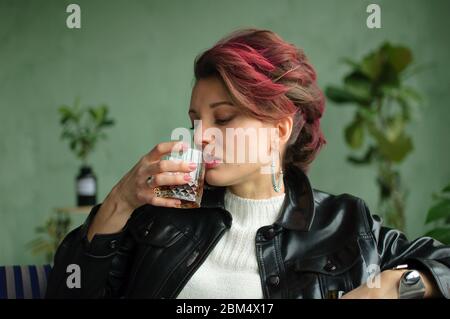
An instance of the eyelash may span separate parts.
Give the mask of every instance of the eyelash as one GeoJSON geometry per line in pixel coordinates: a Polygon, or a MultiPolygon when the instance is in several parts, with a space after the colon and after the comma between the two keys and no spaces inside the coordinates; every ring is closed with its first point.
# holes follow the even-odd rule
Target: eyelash
{"type": "MultiPolygon", "coordinates": [[[[234,117],[229,117],[231,118],[224,119],[220,120],[222,119],[216,119],[215,123],[219,125],[223,125],[231,121],[234,117]]],[[[191,130],[195,130],[194,129],[193,125],[192,127],[190,127],[191,130]]]]}
{"type": "Polygon", "coordinates": [[[223,125],[231,121],[234,117],[229,117],[231,118],[224,119],[220,120],[222,119],[216,119],[216,124],[221,125],[223,125]]]}

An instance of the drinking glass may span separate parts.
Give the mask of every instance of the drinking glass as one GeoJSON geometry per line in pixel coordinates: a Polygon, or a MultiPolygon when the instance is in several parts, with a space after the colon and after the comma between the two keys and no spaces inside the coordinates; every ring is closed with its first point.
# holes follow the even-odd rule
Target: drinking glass
{"type": "MultiPolygon", "coordinates": [[[[196,169],[190,172],[191,180],[185,184],[181,185],[167,185],[155,187],[154,191],[156,196],[166,198],[173,198],[181,200],[181,204],[180,208],[199,208],[203,194],[205,167],[203,160],[202,151],[198,149],[189,148],[186,150],[173,151],[170,155],[164,157],[167,159],[177,161],[185,161],[189,163],[196,163],[197,165],[196,169]]],[[[179,173],[167,172],[170,174],[177,174],[179,173]]]]}

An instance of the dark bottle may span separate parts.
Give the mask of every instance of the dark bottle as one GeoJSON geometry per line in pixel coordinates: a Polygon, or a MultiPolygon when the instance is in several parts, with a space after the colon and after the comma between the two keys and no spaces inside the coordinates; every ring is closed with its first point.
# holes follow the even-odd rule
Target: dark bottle
{"type": "Polygon", "coordinates": [[[76,179],[77,203],[78,206],[83,206],[96,205],[97,189],[97,179],[91,168],[91,167],[83,165],[80,169],[80,171],[76,179]]]}

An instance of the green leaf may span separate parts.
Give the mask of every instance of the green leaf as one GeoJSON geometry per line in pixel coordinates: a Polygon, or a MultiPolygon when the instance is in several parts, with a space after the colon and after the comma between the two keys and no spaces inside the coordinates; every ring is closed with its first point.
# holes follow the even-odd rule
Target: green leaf
{"type": "Polygon", "coordinates": [[[389,62],[394,68],[397,73],[401,73],[412,61],[412,54],[411,50],[405,47],[401,46],[390,46],[387,51],[389,62]]]}
{"type": "Polygon", "coordinates": [[[58,112],[59,112],[61,116],[68,116],[72,115],[72,111],[70,107],[66,105],[62,105],[58,108],[58,112]]]}
{"type": "Polygon", "coordinates": [[[403,132],[398,135],[394,140],[389,140],[386,135],[373,125],[368,125],[369,131],[378,143],[379,153],[388,159],[394,162],[400,162],[413,150],[413,146],[412,139],[403,132]]]}
{"type": "Polygon", "coordinates": [[[326,88],[325,92],[327,97],[334,102],[339,104],[346,103],[351,103],[364,104],[367,102],[364,100],[362,100],[357,96],[351,92],[347,89],[333,86],[330,86],[326,88]]]}
{"type": "Polygon", "coordinates": [[[425,70],[430,70],[428,69],[436,68],[436,63],[430,62],[426,63],[414,64],[410,66],[404,71],[402,75],[403,79],[406,79],[411,77],[424,71],[425,70]]]}
{"type": "Polygon", "coordinates": [[[80,113],[77,107],[70,107],[66,105],[63,105],[58,109],[61,116],[61,122],[65,122],[61,124],[64,124],[70,121],[76,123],[78,123],[80,119],[80,113]]]}
{"type": "Polygon", "coordinates": [[[377,109],[371,108],[362,107],[357,109],[357,116],[358,116],[362,119],[367,122],[371,122],[378,116],[378,112],[375,110],[377,109]]]}
{"type": "Polygon", "coordinates": [[[377,78],[377,82],[384,85],[388,85],[392,87],[398,88],[400,85],[400,79],[399,75],[394,68],[390,64],[386,64],[382,66],[382,71],[378,79],[377,78]]]}
{"type": "Polygon", "coordinates": [[[401,109],[401,113],[402,119],[406,122],[410,121],[411,117],[412,109],[407,99],[400,95],[397,95],[393,97],[394,99],[399,105],[401,109]]]}
{"type": "Polygon", "coordinates": [[[445,218],[449,218],[450,216],[450,199],[442,199],[442,200],[430,208],[427,214],[426,223],[427,223],[445,218]]]}
{"type": "Polygon", "coordinates": [[[344,133],[345,135],[345,139],[347,143],[351,148],[356,149],[360,148],[363,144],[364,138],[364,129],[363,122],[360,120],[356,119],[348,125],[345,129],[344,133]]]}
{"type": "Polygon", "coordinates": [[[35,228],[35,231],[38,233],[43,233],[47,231],[46,227],[42,226],[39,226],[35,228]]]}
{"type": "Polygon", "coordinates": [[[103,126],[110,126],[114,125],[115,121],[112,119],[108,119],[104,120],[101,124],[103,126]]]}
{"type": "Polygon", "coordinates": [[[61,138],[64,139],[74,139],[75,137],[74,133],[69,131],[63,131],[61,135],[61,138]]]}
{"type": "MultiPolygon", "coordinates": [[[[410,63],[412,59],[409,49],[399,46],[393,46],[389,43],[384,43],[378,50],[374,51],[364,57],[361,64],[361,71],[375,83],[388,84],[398,87],[400,83],[400,79],[399,75],[410,63]]],[[[376,86],[373,91],[374,95],[379,95],[376,86]]]]}
{"type": "Polygon", "coordinates": [[[102,123],[106,117],[108,112],[108,109],[106,105],[101,105],[98,109],[98,111],[97,111],[99,115],[98,118],[98,123],[102,123]]]}
{"type": "Polygon", "coordinates": [[[374,81],[378,79],[380,76],[382,69],[383,59],[382,55],[378,52],[373,52],[364,57],[361,64],[361,71],[369,78],[374,81]]]}
{"type": "Polygon", "coordinates": [[[441,228],[436,228],[431,230],[424,235],[427,236],[428,236],[433,238],[437,240],[446,245],[450,245],[450,228],[440,227],[441,228]]]}
{"type": "Polygon", "coordinates": [[[399,95],[407,99],[417,102],[422,102],[423,100],[423,99],[419,92],[411,87],[403,86],[399,91],[399,95]]]}
{"type": "MultiPolygon", "coordinates": [[[[104,126],[103,122],[104,123],[107,120],[108,108],[106,105],[102,105],[96,108],[89,108],[88,110],[91,117],[93,119],[96,126],[104,126]]],[[[110,120],[109,120],[107,121],[112,121],[110,120]]],[[[109,124],[108,124],[106,125],[111,125],[109,124]]]]}
{"type": "Polygon", "coordinates": [[[353,69],[358,70],[360,69],[360,64],[357,62],[349,58],[342,58],[341,61],[342,62],[352,67],[353,69]]]}
{"type": "Polygon", "coordinates": [[[60,122],[62,125],[66,124],[69,120],[73,120],[75,117],[71,109],[67,106],[63,105],[58,110],[58,111],[60,115],[60,122]]]}
{"type": "Polygon", "coordinates": [[[397,116],[390,118],[389,117],[386,121],[386,125],[387,127],[385,132],[386,136],[386,138],[390,141],[395,141],[399,136],[399,135],[403,133],[404,128],[405,124],[402,116],[400,115],[401,116],[397,116]]]}
{"type": "Polygon", "coordinates": [[[71,150],[75,150],[77,145],[77,140],[72,140],[70,143],[70,148],[71,150]]]}
{"type": "Polygon", "coordinates": [[[371,87],[372,83],[361,71],[356,71],[351,73],[344,78],[345,89],[354,97],[358,100],[360,104],[369,105],[372,99],[371,94],[371,87]]]}
{"type": "Polygon", "coordinates": [[[49,243],[43,243],[42,245],[38,245],[32,248],[31,252],[36,255],[37,254],[45,252],[53,251],[53,246],[49,243]]]}
{"type": "Polygon", "coordinates": [[[393,161],[396,162],[400,162],[413,150],[413,146],[412,139],[408,136],[402,133],[393,141],[389,143],[385,144],[385,148],[381,148],[385,155],[393,161]]]}
{"type": "Polygon", "coordinates": [[[98,116],[97,111],[93,108],[89,108],[88,111],[88,112],[93,120],[96,122],[99,120],[97,120],[98,116]]]}
{"type": "Polygon", "coordinates": [[[372,146],[370,146],[363,156],[358,158],[359,157],[353,156],[349,156],[348,155],[347,160],[353,164],[357,165],[361,165],[370,164],[375,154],[375,148],[372,146]]]}
{"type": "Polygon", "coordinates": [[[445,192],[443,193],[448,192],[450,192],[450,184],[448,185],[447,186],[443,188],[441,192],[445,192]]]}
{"type": "Polygon", "coordinates": [[[26,247],[30,248],[43,243],[46,243],[46,241],[42,238],[39,237],[39,238],[34,239],[26,243],[26,247]]]}
{"type": "Polygon", "coordinates": [[[398,103],[400,107],[402,112],[402,116],[405,121],[409,121],[411,119],[411,115],[413,111],[413,104],[421,103],[422,99],[419,93],[413,89],[409,87],[400,87],[400,88],[389,91],[385,93],[392,98],[398,103]]]}

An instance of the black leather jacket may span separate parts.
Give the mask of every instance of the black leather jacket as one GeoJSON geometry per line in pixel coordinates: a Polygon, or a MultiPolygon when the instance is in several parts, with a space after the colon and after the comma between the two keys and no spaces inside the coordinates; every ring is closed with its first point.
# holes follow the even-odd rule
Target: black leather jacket
{"type": "MultiPolygon", "coordinates": [[[[366,282],[377,270],[382,271],[406,262],[410,267],[429,273],[444,297],[450,298],[450,248],[428,237],[423,237],[410,242],[397,230],[383,227],[379,217],[371,215],[368,208],[363,200],[349,194],[333,195],[312,188],[307,177],[301,170],[292,166],[287,168],[284,177],[286,196],[278,219],[274,224],[261,227],[257,232],[255,240],[256,252],[264,298],[332,298],[341,292],[347,292],[366,282]]],[[[223,207],[224,187],[205,189],[202,201],[202,207],[198,209],[185,209],[165,208],[145,205],[135,210],[121,233],[106,235],[96,235],[90,243],[86,240],[87,228],[100,205],[95,206],[84,224],[68,234],[58,249],[48,284],[47,298],[175,298],[221,237],[232,226],[232,216],[223,207]],[[66,282],[70,272],[66,269],[71,263],[81,266],[81,288],[68,288],[66,282]]]]}

